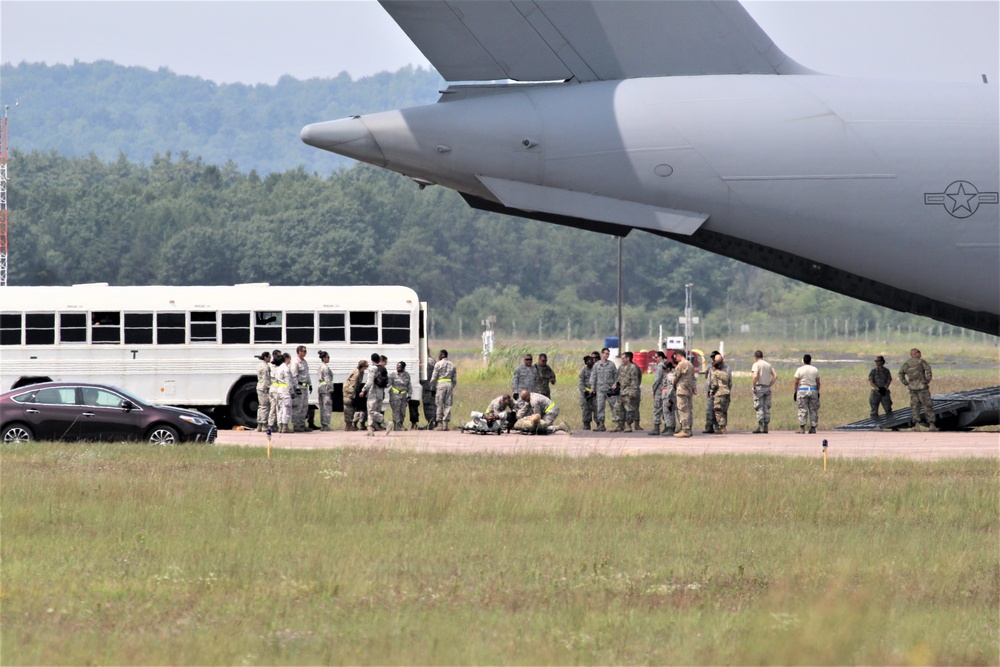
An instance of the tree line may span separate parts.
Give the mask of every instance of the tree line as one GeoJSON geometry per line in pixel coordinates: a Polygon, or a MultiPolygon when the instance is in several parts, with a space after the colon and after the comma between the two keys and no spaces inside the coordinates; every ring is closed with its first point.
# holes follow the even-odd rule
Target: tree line
{"type": "MultiPolygon", "coordinates": [[[[117,285],[210,285],[255,282],[289,285],[401,284],[411,286],[432,307],[436,336],[473,335],[483,318],[493,315],[501,333],[537,334],[588,338],[614,333],[617,287],[617,243],[614,237],[470,209],[454,191],[433,187],[422,190],[407,178],[364,165],[344,167],[325,177],[299,168],[266,174],[246,173],[232,160],[217,166],[185,152],[158,154],[146,165],[124,157],[106,162],[95,155],[70,158],[55,151],[13,151],[9,161],[10,257],[8,272],[10,285],[42,285],[105,282],[117,285]]],[[[684,284],[691,282],[695,312],[720,327],[816,313],[873,323],[891,312],[648,233],[633,230],[622,242],[626,335],[645,336],[651,321],[673,326],[684,309],[684,284]]]]}

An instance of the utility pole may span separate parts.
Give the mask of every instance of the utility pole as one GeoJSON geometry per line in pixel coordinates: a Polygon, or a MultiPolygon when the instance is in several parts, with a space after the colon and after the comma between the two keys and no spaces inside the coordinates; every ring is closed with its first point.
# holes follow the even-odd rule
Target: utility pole
{"type": "Polygon", "coordinates": [[[8,217],[7,193],[8,137],[8,117],[9,105],[5,105],[0,123],[0,287],[7,287],[8,265],[8,217]]]}

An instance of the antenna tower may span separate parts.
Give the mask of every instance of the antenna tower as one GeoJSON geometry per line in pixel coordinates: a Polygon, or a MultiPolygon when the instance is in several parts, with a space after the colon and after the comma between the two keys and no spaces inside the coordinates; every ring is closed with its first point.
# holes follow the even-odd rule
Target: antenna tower
{"type": "Polygon", "coordinates": [[[8,108],[5,104],[2,117],[0,117],[0,287],[7,287],[8,263],[8,218],[7,193],[8,135],[8,108]]]}

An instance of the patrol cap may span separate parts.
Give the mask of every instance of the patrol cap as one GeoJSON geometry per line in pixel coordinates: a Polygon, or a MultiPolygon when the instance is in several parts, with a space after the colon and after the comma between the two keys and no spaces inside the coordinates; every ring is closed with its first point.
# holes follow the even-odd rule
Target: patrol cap
{"type": "Polygon", "coordinates": [[[875,361],[885,363],[885,358],[881,355],[879,355],[875,357],[875,361]]]}

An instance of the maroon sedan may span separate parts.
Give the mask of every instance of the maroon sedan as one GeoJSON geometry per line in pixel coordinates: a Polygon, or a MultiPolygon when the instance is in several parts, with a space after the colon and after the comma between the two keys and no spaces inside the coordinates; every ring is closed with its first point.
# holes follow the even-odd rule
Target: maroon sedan
{"type": "Polygon", "coordinates": [[[35,440],[144,441],[159,445],[167,445],[185,441],[214,443],[217,431],[213,420],[201,412],[168,406],[152,405],[118,387],[85,383],[52,382],[21,387],[0,395],[0,437],[4,443],[35,440]]]}

